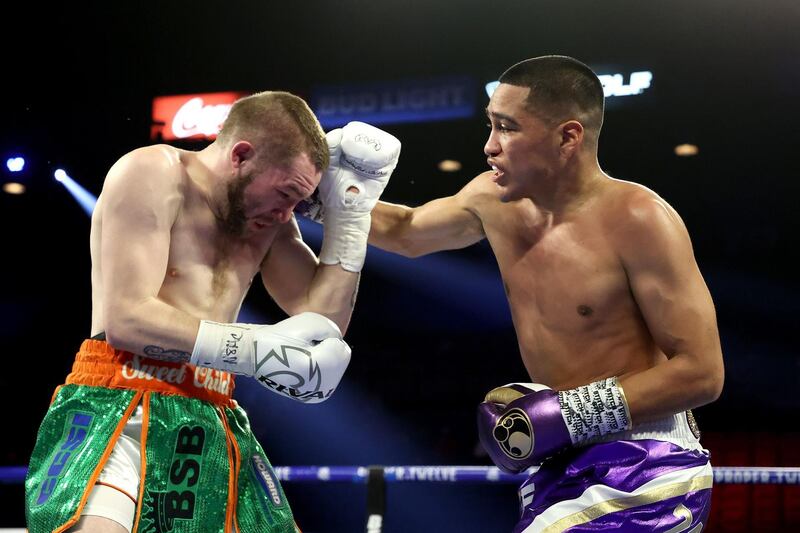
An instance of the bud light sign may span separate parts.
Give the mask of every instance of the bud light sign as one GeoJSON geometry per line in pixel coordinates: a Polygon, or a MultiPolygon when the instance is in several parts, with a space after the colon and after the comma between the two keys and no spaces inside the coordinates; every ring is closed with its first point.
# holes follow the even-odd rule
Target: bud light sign
{"type": "Polygon", "coordinates": [[[356,85],[321,86],[313,90],[310,104],[325,129],[341,126],[353,120],[357,120],[376,125],[381,124],[413,122],[425,122],[473,117],[475,109],[477,83],[473,79],[466,77],[448,77],[413,81],[356,85]]]}

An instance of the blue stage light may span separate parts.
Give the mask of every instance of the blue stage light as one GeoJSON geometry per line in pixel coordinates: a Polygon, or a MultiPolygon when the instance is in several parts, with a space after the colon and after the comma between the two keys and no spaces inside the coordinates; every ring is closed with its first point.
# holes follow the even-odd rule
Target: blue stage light
{"type": "Polygon", "coordinates": [[[57,169],[54,173],[55,180],[63,184],[67,190],[80,205],[87,214],[91,215],[96,204],[96,197],[76,182],[62,169],[57,169]]]}
{"type": "Polygon", "coordinates": [[[7,169],[11,172],[21,172],[24,168],[26,162],[24,158],[19,156],[11,157],[7,159],[6,163],[7,169]]]}

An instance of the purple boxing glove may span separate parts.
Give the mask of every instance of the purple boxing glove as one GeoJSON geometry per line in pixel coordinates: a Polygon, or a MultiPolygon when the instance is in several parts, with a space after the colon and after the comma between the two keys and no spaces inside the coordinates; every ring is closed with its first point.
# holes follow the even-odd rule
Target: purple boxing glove
{"type": "Polygon", "coordinates": [[[481,443],[495,464],[505,472],[516,473],[538,464],[545,458],[557,451],[571,445],[570,437],[561,415],[558,393],[543,385],[516,383],[492,390],[478,407],[478,432],[481,443]]]}
{"type": "Polygon", "coordinates": [[[505,472],[516,473],[539,464],[545,459],[566,448],[589,443],[604,435],[631,429],[630,418],[624,393],[614,377],[566,391],[555,391],[541,384],[510,384],[490,391],[483,402],[478,407],[478,430],[481,443],[495,464],[505,472]]]}

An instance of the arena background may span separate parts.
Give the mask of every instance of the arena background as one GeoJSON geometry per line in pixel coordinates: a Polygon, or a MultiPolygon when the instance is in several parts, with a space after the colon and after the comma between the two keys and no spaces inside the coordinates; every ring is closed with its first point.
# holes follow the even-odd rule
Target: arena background
{"type": "MultiPolygon", "coordinates": [[[[28,189],[24,195],[0,194],[3,249],[0,336],[5,354],[0,380],[5,414],[0,450],[2,465],[25,465],[54,387],[63,381],[79,342],[89,333],[90,293],[87,215],[52,175],[60,167],[94,195],[99,194],[105,172],[125,151],[151,143],[151,102],[155,96],[224,91],[290,90],[311,100],[327,87],[413,83],[453,78],[475,82],[469,114],[460,118],[379,124],[403,141],[402,158],[382,198],[412,205],[455,192],[486,166],[482,150],[486,138],[484,85],[517,60],[549,53],[573,55],[603,73],[653,72],[652,85],[640,95],[610,99],[600,145],[600,165],[614,177],[640,182],[656,191],[680,212],[693,238],[696,255],[716,304],[726,366],[726,387],[718,402],[695,411],[715,464],[800,466],[798,423],[800,359],[796,345],[800,291],[797,276],[800,7],[796,0],[618,1],[341,1],[333,2],[77,2],[46,7],[4,6],[2,43],[3,93],[0,156],[25,155],[26,169],[14,177],[3,167],[3,181],[22,180],[28,189]],[[680,143],[695,143],[700,151],[695,157],[677,157],[673,150],[680,143]],[[461,161],[462,170],[445,174],[436,167],[443,158],[461,161]]],[[[239,379],[237,393],[274,465],[488,464],[475,435],[474,407],[492,386],[525,378],[495,262],[486,242],[465,249],[410,261],[371,249],[348,339],[355,355],[339,393],[319,406],[300,406],[239,379]]],[[[515,521],[517,500],[512,486],[406,484],[389,486],[385,531],[507,532],[515,521]]],[[[726,486],[716,489],[711,531],[778,531],[800,526],[800,494],[795,487],[726,486]]],[[[307,532],[364,531],[364,485],[285,485],[301,527],[307,532]]],[[[24,525],[22,487],[0,484],[0,528],[24,525]]],[[[257,320],[278,321],[283,315],[255,283],[245,307],[257,320]]],[[[198,150],[203,144],[183,141],[175,145],[198,150]]]]}

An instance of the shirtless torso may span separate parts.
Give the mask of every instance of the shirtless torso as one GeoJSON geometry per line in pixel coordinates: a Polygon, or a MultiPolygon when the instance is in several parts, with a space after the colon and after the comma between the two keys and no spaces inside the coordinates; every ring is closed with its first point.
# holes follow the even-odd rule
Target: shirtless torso
{"type": "Polygon", "coordinates": [[[675,210],[651,190],[633,183],[617,180],[598,172],[579,200],[557,214],[539,207],[530,197],[504,202],[492,171],[478,175],[454,196],[434,200],[416,208],[380,203],[373,213],[372,244],[410,257],[467,246],[485,238],[490,242],[502,274],[523,361],[531,380],[561,391],[605,377],[618,376],[624,383],[635,422],[667,416],[696,406],[699,399],[683,387],[697,387],[698,397],[710,392],[718,394],[717,372],[721,372],[721,356],[713,304],[694,257],[687,230],[675,210]]]}
{"type": "MultiPolygon", "coordinates": [[[[268,462],[245,420],[245,413],[231,398],[233,374],[254,379],[273,392],[304,402],[324,401],[333,393],[350,359],[350,349],[342,339],[352,313],[359,273],[332,261],[324,266],[302,240],[292,210],[313,193],[329,163],[329,147],[314,115],[302,100],[287,92],[263,92],[236,101],[215,141],[197,152],[161,145],[142,147],[122,156],[109,170],[93,214],[90,235],[92,298],[91,339],[82,343],[67,383],[55,395],[31,458],[28,498],[50,498],[47,505],[29,506],[31,530],[44,531],[117,532],[132,531],[140,520],[197,520],[179,527],[230,529],[239,509],[261,489],[247,480],[228,483],[249,457],[268,470],[268,462]],[[259,273],[269,295],[291,317],[266,324],[236,324],[244,297],[259,273]],[[166,492],[161,473],[175,454],[192,455],[196,471],[202,462],[202,477],[177,476],[170,486],[192,489],[179,495],[180,503],[147,507],[155,494],[172,498],[179,492],[166,492]],[[58,461],[60,475],[70,483],[50,492],[52,450],[62,445],[48,436],[61,434],[73,418],[82,422],[81,451],[58,461]],[[265,356],[256,368],[256,344],[265,351],[286,349],[299,357],[282,359],[277,370],[265,356]],[[203,513],[193,505],[194,499],[208,503],[203,513]],[[302,379],[312,366],[316,379],[302,379]]],[[[295,531],[293,517],[284,500],[276,503],[274,494],[282,492],[274,479],[262,512],[248,513],[250,524],[237,517],[244,531],[295,531]]]]}
{"type": "Polygon", "coordinates": [[[503,278],[523,361],[532,379],[559,389],[571,388],[610,375],[620,376],[651,367],[665,356],[654,343],[634,298],[620,254],[620,239],[625,239],[626,203],[636,196],[666,206],[655,194],[637,185],[608,179],[603,182],[595,196],[566,216],[558,217],[539,209],[528,199],[502,204],[488,173],[478,177],[467,189],[474,189],[472,203],[494,252],[503,278]]]}
{"type": "MultiPolygon", "coordinates": [[[[713,302],[697,265],[686,227],[674,209],[652,191],[640,185],[611,178],[600,169],[597,152],[604,107],[603,85],[586,65],[564,56],[545,56],[520,62],[503,73],[486,109],[490,130],[484,149],[490,171],[478,175],[453,196],[433,200],[415,208],[383,203],[373,213],[372,244],[408,257],[464,247],[486,238],[494,251],[507,294],[522,360],[533,384],[521,385],[523,377],[508,375],[512,384],[491,389],[478,406],[478,435],[484,449],[499,468],[516,473],[535,465],[542,466],[521,488],[522,517],[515,531],[538,531],[562,516],[559,506],[569,492],[562,489],[580,485],[594,462],[603,461],[602,472],[588,484],[604,489],[614,484],[608,465],[638,463],[643,453],[626,449],[627,443],[651,439],[655,446],[676,446],[697,472],[686,474],[695,488],[711,488],[710,465],[682,412],[714,400],[720,394],[724,373],[713,302]],[[620,439],[604,448],[599,439],[620,439]],[[566,454],[548,463],[559,451],[566,454]]],[[[591,496],[584,505],[569,497],[570,526],[593,521],[597,514],[578,519],[576,509],[599,509],[604,498],[591,496]]],[[[654,531],[672,521],[674,507],[653,508],[654,522],[630,531],[654,531]]],[[[686,499],[699,530],[710,506],[710,492],[705,490],[699,503],[686,499]]],[[[552,530],[568,528],[560,521],[552,530]]],[[[657,465],[657,452],[649,458],[657,465]]]]}
{"type": "Polygon", "coordinates": [[[220,178],[220,151],[212,145],[198,153],[161,145],[138,149],[121,158],[110,170],[93,216],[91,236],[92,272],[92,335],[105,331],[112,345],[125,350],[162,359],[188,361],[201,319],[226,323],[236,321],[243,299],[258,273],[270,295],[288,315],[309,311],[325,314],[345,330],[351,315],[358,275],[334,265],[320,265],[316,256],[303,242],[291,209],[314,191],[320,176],[306,156],[300,156],[286,169],[269,168],[220,178]]]}
{"type": "MultiPolygon", "coordinates": [[[[166,171],[159,179],[169,183],[177,207],[174,221],[169,229],[169,249],[165,275],[158,291],[158,298],[190,314],[229,323],[235,320],[245,293],[249,288],[279,228],[275,226],[246,237],[234,237],[225,233],[209,204],[207,192],[193,175],[200,172],[193,153],[162,145],[150,148],[153,157],[163,158],[166,171]]],[[[111,280],[108,287],[104,286],[103,258],[101,243],[115,236],[104,235],[109,208],[101,194],[93,214],[90,241],[92,260],[92,334],[105,330],[103,310],[104,298],[113,296],[112,283],[126,284],[126,279],[111,280]]]]}

